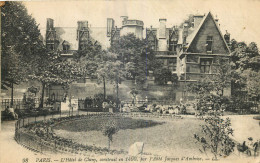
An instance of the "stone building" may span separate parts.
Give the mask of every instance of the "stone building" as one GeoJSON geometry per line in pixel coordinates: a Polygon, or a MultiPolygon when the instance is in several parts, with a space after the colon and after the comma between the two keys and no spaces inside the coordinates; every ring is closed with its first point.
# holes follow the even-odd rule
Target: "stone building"
{"type": "MultiPolygon", "coordinates": [[[[111,18],[107,18],[107,27],[95,28],[90,26],[87,21],[79,21],[77,27],[78,28],[70,28],[54,27],[54,21],[51,19],[47,19],[46,38],[46,46],[49,51],[59,51],[62,56],[70,58],[76,51],[81,50],[90,42],[98,42],[105,49],[112,45],[113,41],[117,40],[121,36],[125,35],[129,33],[134,33],[137,38],[144,39],[151,44],[156,53],[157,58],[163,61],[165,67],[169,69],[173,74],[177,74],[179,81],[179,86],[174,90],[166,88],[160,88],[153,83],[152,78],[149,78],[147,89],[153,90],[156,87],[155,93],[162,90],[170,90],[177,102],[180,98],[188,97],[192,100],[192,95],[184,92],[184,89],[188,83],[195,82],[204,77],[215,73],[214,68],[221,64],[228,64],[229,56],[230,52],[229,47],[230,34],[222,35],[217,18],[216,20],[210,12],[204,15],[194,15],[191,21],[186,21],[180,26],[174,26],[170,28],[166,27],[167,21],[165,18],[159,19],[159,24],[158,28],[150,27],[144,29],[144,24],[142,20],[129,19],[125,16],[122,17],[122,26],[120,27],[115,26],[115,21],[111,18]],[[218,63],[218,58],[226,59],[227,62],[223,63],[218,63]]],[[[226,89],[224,93],[226,95],[230,95],[230,89],[226,89]]]]}
{"type": "Polygon", "coordinates": [[[129,33],[134,33],[137,38],[142,39],[143,39],[143,29],[144,24],[143,21],[134,19],[128,19],[128,17],[126,16],[121,16],[122,20],[122,24],[121,28],[117,28],[119,27],[115,26],[115,22],[114,19],[110,18],[107,18],[107,37],[109,38],[110,44],[111,44],[121,36],[126,35],[129,33]]]}
{"type": "MultiPolygon", "coordinates": [[[[159,19],[159,28],[153,28],[151,27],[146,29],[146,37],[147,41],[151,43],[156,53],[158,59],[162,59],[164,63],[164,66],[168,68],[173,74],[177,74],[179,78],[179,88],[176,92],[176,100],[189,96],[192,100],[192,95],[185,92],[184,91],[185,86],[191,82],[195,82],[207,76],[214,74],[219,64],[229,64],[229,56],[230,52],[229,45],[230,34],[228,33],[222,35],[218,22],[218,18],[216,20],[210,12],[205,15],[195,15],[192,22],[184,22],[182,26],[178,27],[174,26],[173,28],[166,28],[166,19],[159,19]],[[226,61],[223,63],[219,63],[219,60],[226,61]]],[[[224,89],[224,95],[229,96],[231,92],[230,88],[224,89]]]]}
{"type": "Polygon", "coordinates": [[[49,52],[58,52],[61,56],[69,58],[73,57],[74,54],[78,51],[85,50],[88,45],[101,46],[107,47],[108,46],[104,44],[108,42],[108,40],[105,34],[104,28],[91,28],[88,22],[89,21],[78,21],[77,23],[77,27],[60,27],[54,26],[54,20],[50,18],[47,18],[46,34],[45,41],[46,47],[49,52]]]}

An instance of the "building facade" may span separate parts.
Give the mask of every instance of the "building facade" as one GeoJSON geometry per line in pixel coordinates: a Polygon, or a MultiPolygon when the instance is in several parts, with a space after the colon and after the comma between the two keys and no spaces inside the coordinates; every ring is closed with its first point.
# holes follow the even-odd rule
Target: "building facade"
{"type": "MultiPolygon", "coordinates": [[[[116,27],[114,19],[110,18],[107,18],[107,27],[98,29],[90,28],[87,21],[79,21],[77,27],[68,29],[59,27],[54,27],[54,21],[51,19],[47,19],[46,38],[46,46],[48,50],[53,51],[59,50],[64,57],[72,56],[75,51],[83,50],[89,43],[98,41],[104,49],[112,45],[114,41],[118,40],[120,37],[129,33],[133,33],[137,38],[146,40],[152,47],[156,53],[157,59],[163,60],[164,67],[169,69],[173,75],[177,75],[179,79],[179,86],[175,93],[176,101],[188,95],[183,91],[188,83],[195,82],[205,77],[216,73],[215,68],[220,64],[228,64],[230,52],[229,48],[230,34],[228,33],[222,35],[217,18],[216,20],[210,12],[204,15],[194,15],[191,21],[184,22],[181,26],[174,26],[170,28],[167,28],[167,19],[163,18],[159,19],[159,24],[158,28],[150,27],[144,29],[144,24],[142,20],[129,19],[125,16],[122,17],[122,23],[121,27],[116,27]],[[226,63],[219,63],[219,58],[225,59],[226,63]]],[[[226,89],[224,95],[230,95],[230,89],[226,89]]]]}

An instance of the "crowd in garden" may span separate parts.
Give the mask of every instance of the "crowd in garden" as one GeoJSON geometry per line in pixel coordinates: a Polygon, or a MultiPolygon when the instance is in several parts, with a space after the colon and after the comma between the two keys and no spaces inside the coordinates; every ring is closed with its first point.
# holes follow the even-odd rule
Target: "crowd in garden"
{"type": "Polygon", "coordinates": [[[182,105],[164,105],[150,104],[148,105],[144,104],[140,106],[138,106],[131,104],[123,104],[121,108],[120,107],[120,112],[139,112],[137,111],[146,112],[154,113],[167,114],[186,114],[186,106],[181,104],[182,105]]]}

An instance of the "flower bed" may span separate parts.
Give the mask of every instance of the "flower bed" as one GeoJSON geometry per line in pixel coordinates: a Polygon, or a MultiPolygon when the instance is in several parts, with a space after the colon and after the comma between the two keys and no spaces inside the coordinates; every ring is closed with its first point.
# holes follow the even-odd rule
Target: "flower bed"
{"type": "MultiPolygon", "coordinates": [[[[62,125],[68,122],[78,121],[84,119],[96,119],[101,118],[106,119],[105,117],[109,118],[112,117],[118,119],[123,119],[123,117],[129,118],[134,117],[148,117],[159,118],[178,119],[183,117],[179,116],[164,114],[139,113],[118,113],[114,114],[105,112],[107,113],[93,113],[85,115],[68,116],[66,117],[54,118],[44,121],[34,121],[29,123],[29,118],[26,125],[27,119],[21,119],[17,121],[16,126],[15,138],[18,143],[32,150],[37,151],[43,153],[49,153],[47,152],[56,153],[70,153],[81,154],[85,155],[88,152],[104,155],[105,154],[127,154],[127,152],[122,150],[109,150],[105,148],[98,147],[94,145],[85,145],[78,143],[74,142],[70,139],[66,139],[56,135],[52,129],[58,125],[62,125]]],[[[143,124],[139,120],[135,120],[136,126],[135,124],[134,128],[142,128],[143,124]]],[[[145,124],[149,123],[149,126],[157,125],[152,121],[146,120],[145,124]]],[[[120,129],[125,129],[129,127],[125,126],[120,129]]],[[[134,129],[131,126],[130,129],[134,129]]]]}
{"type": "MultiPolygon", "coordinates": [[[[61,123],[72,120],[73,119],[78,119],[101,116],[101,114],[94,115],[90,114],[91,115],[80,115],[68,117],[55,118],[44,121],[33,122],[26,125],[25,124],[23,128],[19,128],[20,124],[16,124],[16,128],[15,137],[16,141],[22,145],[32,150],[37,151],[42,153],[51,152],[59,153],[62,152],[62,153],[66,152],[78,154],[85,154],[89,152],[97,154],[126,154],[127,152],[120,150],[122,151],[113,150],[109,150],[106,148],[102,148],[94,146],[87,145],[83,145],[64,138],[58,136],[53,132],[52,127],[60,123],[61,123]]],[[[102,114],[102,116],[111,116],[106,113],[107,114],[102,114]]],[[[16,121],[19,123],[22,121],[16,121]]]]}

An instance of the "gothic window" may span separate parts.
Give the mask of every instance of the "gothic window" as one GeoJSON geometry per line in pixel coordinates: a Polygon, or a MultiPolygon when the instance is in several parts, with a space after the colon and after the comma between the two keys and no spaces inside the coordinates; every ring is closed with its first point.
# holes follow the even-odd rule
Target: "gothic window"
{"type": "Polygon", "coordinates": [[[53,44],[49,44],[47,48],[48,50],[53,51],[54,49],[54,45],[53,44]]]}
{"type": "Polygon", "coordinates": [[[69,45],[63,45],[63,49],[64,51],[68,51],[70,47],[69,45]]]}
{"type": "Polygon", "coordinates": [[[206,45],[206,51],[208,52],[212,52],[212,46],[213,40],[213,36],[207,36],[206,45]]]}
{"type": "Polygon", "coordinates": [[[201,58],[200,61],[200,72],[203,73],[211,73],[212,58],[201,58]]]}
{"type": "Polygon", "coordinates": [[[63,50],[66,51],[70,50],[70,47],[69,42],[65,41],[64,41],[62,45],[63,46],[63,50]]]}

